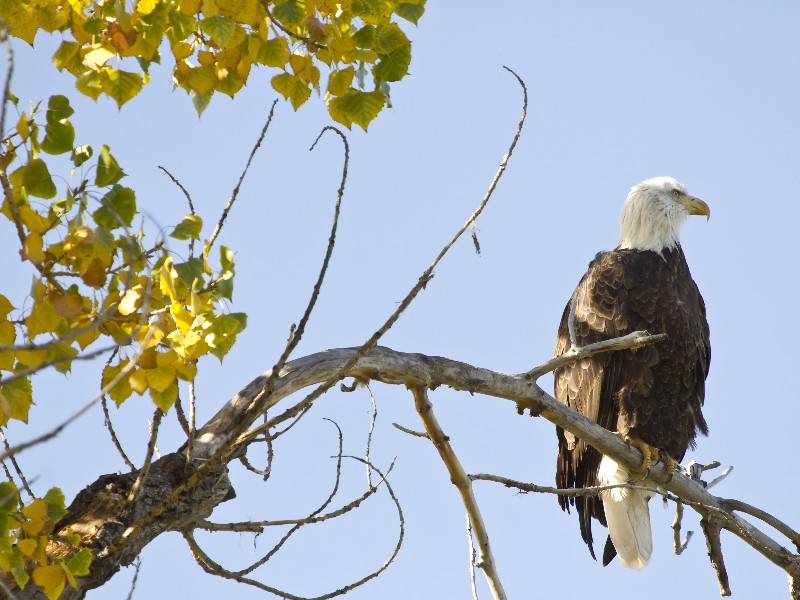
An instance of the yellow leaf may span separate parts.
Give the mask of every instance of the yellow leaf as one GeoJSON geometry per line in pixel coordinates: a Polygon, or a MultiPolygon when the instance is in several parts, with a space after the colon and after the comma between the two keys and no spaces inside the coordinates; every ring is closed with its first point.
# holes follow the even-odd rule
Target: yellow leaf
{"type": "Polygon", "coordinates": [[[37,265],[41,264],[45,259],[45,255],[43,251],[43,239],[39,233],[33,232],[28,235],[23,246],[23,254],[24,258],[37,265]]]}
{"type": "Polygon", "coordinates": [[[197,373],[197,365],[193,362],[178,362],[176,365],[176,369],[178,377],[186,381],[192,381],[196,377],[197,373]]]}
{"type": "Polygon", "coordinates": [[[41,234],[45,233],[50,227],[50,223],[48,219],[44,217],[27,205],[23,205],[19,207],[19,212],[20,218],[23,223],[31,232],[35,232],[41,234]]]}
{"type": "Polygon", "coordinates": [[[132,371],[128,378],[129,384],[132,390],[141,396],[146,391],[148,387],[146,379],[146,372],[140,369],[132,371]]]}
{"type": "Polygon", "coordinates": [[[197,14],[200,10],[200,6],[201,4],[199,0],[181,0],[179,10],[182,13],[188,15],[193,15],[197,14]]]}
{"type": "Polygon", "coordinates": [[[14,308],[10,301],[4,296],[0,293],[0,318],[5,318],[14,308]]]}
{"type": "Polygon", "coordinates": [[[156,352],[156,363],[158,367],[168,367],[174,365],[178,358],[174,351],[171,350],[167,352],[156,352]]]}
{"type": "Polygon", "coordinates": [[[156,405],[163,411],[167,412],[177,399],[178,395],[178,388],[177,384],[172,384],[165,389],[162,393],[155,390],[151,390],[151,397],[156,405]]]}
{"type": "Polygon", "coordinates": [[[176,324],[182,333],[186,333],[190,329],[194,319],[194,315],[183,307],[183,305],[179,303],[174,303],[171,307],[170,312],[176,324]]]}
{"type": "Polygon", "coordinates": [[[150,369],[146,371],[146,380],[150,388],[158,392],[163,392],[175,382],[176,376],[175,369],[169,365],[164,367],[158,367],[154,369],[150,369]]]}
{"type": "Polygon", "coordinates": [[[191,56],[193,52],[193,48],[191,44],[182,41],[176,43],[172,45],[172,52],[176,60],[179,61],[191,56]]]}
{"type": "Polygon", "coordinates": [[[83,59],[83,65],[90,69],[97,71],[112,57],[117,53],[101,46],[100,47],[95,48],[86,54],[83,59]]]}
{"type": "Polygon", "coordinates": [[[157,4],[157,0],[139,0],[136,5],[136,12],[137,12],[143,15],[150,14],[155,8],[157,4]]]}
{"type": "Polygon", "coordinates": [[[330,74],[328,84],[328,92],[336,96],[343,96],[349,89],[355,74],[354,67],[350,66],[339,71],[335,71],[330,74]]]}
{"type": "Polygon", "coordinates": [[[47,333],[55,331],[61,323],[62,319],[55,310],[49,299],[46,298],[38,302],[35,302],[32,310],[29,316],[25,319],[25,323],[28,329],[28,335],[32,338],[41,333],[47,333]]]}
{"type": "Polygon", "coordinates": [[[9,345],[13,344],[16,338],[16,332],[14,324],[6,320],[0,322],[0,345],[9,345]]]}
{"type": "Polygon", "coordinates": [[[51,565],[49,566],[39,566],[34,569],[33,574],[34,583],[42,588],[49,600],[56,600],[61,594],[65,586],[66,578],[63,569],[57,565],[51,565]]]}
{"type": "Polygon", "coordinates": [[[47,514],[47,504],[45,500],[41,499],[36,499],[30,504],[24,507],[22,510],[22,515],[28,519],[43,519],[47,514]]]}
{"type": "Polygon", "coordinates": [[[139,308],[144,291],[141,285],[138,285],[127,290],[120,302],[117,309],[120,314],[124,316],[132,314],[139,308]]]}
{"type": "Polygon", "coordinates": [[[31,557],[35,551],[37,547],[37,542],[33,539],[27,538],[19,541],[17,545],[23,555],[27,557],[31,557]]]}
{"type": "Polygon", "coordinates": [[[30,129],[29,124],[26,113],[23,112],[20,117],[17,123],[16,128],[21,137],[23,142],[27,140],[30,135],[30,129]]]}

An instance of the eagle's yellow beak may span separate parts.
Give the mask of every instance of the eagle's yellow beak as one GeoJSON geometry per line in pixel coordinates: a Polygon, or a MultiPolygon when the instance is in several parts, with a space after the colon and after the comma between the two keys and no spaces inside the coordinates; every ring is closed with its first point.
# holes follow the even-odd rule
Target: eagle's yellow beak
{"type": "Polygon", "coordinates": [[[710,208],[704,201],[698,198],[686,195],[682,197],[679,201],[687,210],[690,215],[703,215],[710,219],[710,208]]]}

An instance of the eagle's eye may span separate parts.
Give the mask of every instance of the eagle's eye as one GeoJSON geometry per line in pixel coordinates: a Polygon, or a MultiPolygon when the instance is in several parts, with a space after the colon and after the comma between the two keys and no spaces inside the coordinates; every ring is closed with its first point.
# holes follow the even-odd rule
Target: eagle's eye
{"type": "Polygon", "coordinates": [[[677,199],[679,198],[681,194],[679,190],[675,189],[672,189],[670,192],[673,197],[673,198],[677,199]]]}

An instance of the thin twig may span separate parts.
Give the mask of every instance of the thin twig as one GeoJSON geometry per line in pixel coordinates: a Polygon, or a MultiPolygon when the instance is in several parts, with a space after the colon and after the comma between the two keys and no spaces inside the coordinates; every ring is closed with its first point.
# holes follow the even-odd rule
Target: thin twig
{"type": "Polygon", "coordinates": [[[237,198],[240,188],[247,173],[251,163],[263,140],[271,123],[276,105],[278,101],[276,98],[272,103],[267,120],[256,143],[251,151],[243,171],[228,201],[212,234],[207,243],[208,251],[212,247],[224,224],[229,212],[237,198]]]}
{"type": "MultiPolygon", "coordinates": [[[[189,193],[176,177],[175,177],[163,166],[159,165],[158,168],[163,171],[184,194],[188,203],[191,215],[195,216],[196,214],[192,199],[189,193]]],[[[194,238],[190,238],[189,243],[190,257],[192,257],[194,252],[194,238]]]]}
{"type": "MultiPolygon", "coordinates": [[[[204,521],[198,524],[199,528],[211,531],[247,532],[262,533],[265,527],[278,526],[283,526],[299,524],[314,524],[326,521],[343,515],[358,507],[368,498],[376,493],[380,486],[391,472],[394,466],[393,460],[386,472],[376,484],[365,491],[362,495],[338,509],[311,517],[291,519],[239,522],[231,523],[212,523],[208,521],[204,521]]],[[[352,458],[346,455],[342,458],[352,458]]]]}
{"type": "Polygon", "coordinates": [[[391,424],[397,429],[405,433],[421,438],[430,439],[427,433],[413,430],[400,425],[394,422],[391,424]]]}
{"type": "Polygon", "coordinates": [[[187,452],[186,451],[187,462],[192,462],[192,453],[196,432],[196,404],[195,379],[193,378],[188,382],[189,394],[188,439],[187,452]]]}
{"type": "MultiPolygon", "coordinates": [[[[104,424],[109,432],[113,443],[121,457],[132,472],[136,470],[135,466],[124,451],[113,427],[107,405],[107,400],[104,394],[101,399],[101,404],[104,415],[104,424]]],[[[106,362],[106,368],[110,365],[118,350],[115,350],[106,362]]]]}
{"type": "MultiPolygon", "coordinates": [[[[48,360],[23,370],[18,371],[2,380],[2,385],[7,385],[19,379],[27,378],[34,374],[47,368],[64,362],[79,361],[87,361],[92,360],[107,352],[116,350],[123,344],[133,339],[132,335],[113,345],[100,348],[90,352],[73,356],[65,355],[48,360]]],[[[59,343],[64,342],[63,338],[57,338],[59,343]]]]}
{"type": "MultiPolygon", "coordinates": [[[[6,46],[8,61],[8,68],[3,86],[2,103],[0,107],[0,133],[5,133],[6,112],[10,94],[10,86],[15,64],[14,57],[14,52],[8,36],[8,30],[4,28],[0,32],[0,39],[6,46]]],[[[5,165],[0,164],[0,179],[9,208],[21,246],[24,247],[26,237],[22,225],[18,207],[13,197],[10,183],[5,165]]]]}
{"type": "MultiPolygon", "coordinates": [[[[339,442],[337,459],[335,483],[331,492],[319,508],[312,512],[308,518],[312,518],[319,514],[329,506],[338,492],[341,480],[341,469],[343,454],[343,435],[340,427],[335,421],[326,418],[324,419],[330,422],[337,428],[339,442]]],[[[306,522],[299,522],[287,531],[281,539],[260,559],[244,569],[235,572],[236,575],[244,576],[250,573],[270,560],[280,549],[290,537],[306,524],[306,522]]]]}
{"type": "Polygon", "coordinates": [[[151,428],[150,438],[148,444],[144,463],[132,487],[128,497],[128,502],[132,504],[137,499],[146,478],[149,472],[154,452],[156,447],[156,443],[160,424],[165,413],[160,408],[156,408],[153,417],[151,428]]]}
{"type": "Polygon", "coordinates": [[[145,335],[145,337],[138,351],[125,367],[89,401],[71,416],[50,431],[25,442],[12,447],[0,453],[0,461],[4,460],[9,456],[16,455],[23,451],[48,441],[57,436],[60,432],[85,413],[101,400],[102,397],[120,381],[129,374],[131,370],[135,367],[141,357],[145,346],[154,333],[154,329],[150,328],[145,335]]]}
{"type": "MultiPolygon", "coordinates": [[[[15,471],[21,482],[23,487],[31,499],[32,500],[36,498],[32,491],[29,484],[13,454],[8,457],[9,458],[15,471]]],[[[0,437],[7,452],[10,448],[7,438],[4,431],[0,428],[0,437]]]]}
{"type": "Polygon", "coordinates": [[[134,593],[140,570],[141,566],[141,559],[138,555],[133,564],[135,569],[134,574],[132,579],[129,593],[126,600],[132,600],[134,593]]]}
{"type": "Polygon", "coordinates": [[[177,397],[174,405],[176,409],[176,416],[178,421],[181,428],[188,438],[189,432],[189,425],[184,411],[179,393],[177,397]]]}
{"type": "MultiPolygon", "coordinates": [[[[431,279],[435,269],[446,254],[484,210],[505,170],[520,137],[527,113],[527,89],[522,79],[511,69],[504,67],[516,78],[523,91],[523,102],[522,113],[514,137],[495,174],[481,202],[465,223],[442,249],[396,309],[379,329],[344,363],[333,377],[321,384],[300,402],[261,427],[268,428],[286,420],[303,410],[334,385],[355,365],[357,361],[373,347],[394,324],[431,279]]],[[[268,396],[278,372],[273,370],[264,387],[264,392],[254,399],[253,404],[256,410],[264,397],[268,396]]],[[[245,434],[246,436],[257,435],[261,430],[257,428],[245,434]]]]}
{"type": "MultiPolygon", "coordinates": [[[[401,505],[388,480],[380,470],[373,465],[373,469],[385,482],[387,491],[395,505],[398,513],[399,527],[398,539],[394,549],[383,565],[371,573],[357,581],[329,593],[311,598],[297,596],[272,587],[260,582],[237,574],[224,568],[213,560],[199,547],[191,533],[187,532],[183,534],[197,562],[205,572],[244,583],[288,600],[327,600],[347,593],[380,575],[394,560],[398,554],[403,542],[405,533],[405,523],[401,505]]],[[[362,462],[363,458],[352,456],[346,457],[362,462]]]]}
{"type": "Polygon", "coordinates": [[[443,432],[434,414],[427,393],[427,389],[421,386],[412,386],[410,389],[413,395],[416,409],[434,446],[448,471],[451,481],[458,489],[467,512],[467,517],[472,524],[478,548],[478,558],[477,565],[482,569],[494,599],[499,600],[505,600],[506,596],[501,581],[497,572],[489,540],[488,533],[472,489],[472,483],[460,463],[449,442],[449,438],[443,432]]]}
{"type": "Polygon", "coordinates": [[[599,353],[629,349],[637,349],[643,346],[668,339],[666,334],[658,334],[652,335],[645,331],[636,331],[622,337],[596,342],[582,347],[572,346],[566,352],[521,375],[532,380],[536,380],[544,374],[563,367],[570,365],[599,353]]]}
{"type": "Polygon", "coordinates": [[[377,417],[377,406],[375,398],[369,385],[366,386],[370,396],[372,408],[372,413],[365,452],[366,474],[368,487],[372,487],[370,461],[370,455],[371,443],[377,417]]]}
{"type": "Polygon", "coordinates": [[[686,548],[693,534],[693,531],[687,531],[685,540],[681,541],[681,525],[684,512],[683,507],[683,503],[680,499],[675,502],[676,508],[676,515],[672,524],[673,534],[674,551],[676,555],[681,555],[686,548]]]}

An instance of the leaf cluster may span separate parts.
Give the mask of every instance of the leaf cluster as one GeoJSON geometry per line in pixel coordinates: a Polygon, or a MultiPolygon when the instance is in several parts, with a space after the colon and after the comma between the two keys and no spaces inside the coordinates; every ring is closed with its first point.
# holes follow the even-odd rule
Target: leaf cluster
{"type": "Polygon", "coordinates": [[[415,24],[424,12],[425,0],[140,0],[133,2],[101,2],[97,0],[4,0],[2,13],[11,34],[33,45],[37,32],[61,32],[65,39],[52,57],[56,68],[74,75],[78,91],[96,100],[101,94],[111,97],[120,106],[135,97],[149,80],[149,68],[160,63],[164,40],[174,58],[173,83],[190,94],[197,112],[202,112],[216,92],[233,97],[247,82],[253,67],[258,65],[281,71],[271,78],[272,87],[297,109],[315,92],[321,94],[321,67],[328,71],[324,97],[333,119],[349,128],[353,123],[365,129],[389,101],[389,83],[401,80],[408,72],[411,56],[411,42],[394,20],[400,18],[415,24]]]}
{"type": "Polygon", "coordinates": [[[27,505],[21,504],[18,489],[13,482],[1,482],[0,487],[0,570],[12,575],[18,586],[22,589],[33,579],[34,584],[40,587],[49,600],[54,600],[60,596],[68,582],[73,588],[77,587],[76,577],[87,575],[93,554],[86,548],[77,550],[81,538],[77,533],[71,533],[56,540],[51,539],[57,521],[65,515],[65,497],[59,488],[52,488],[41,498],[34,499],[27,505]],[[58,550],[54,552],[54,546],[58,546],[58,550]]]}
{"type": "MultiPolygon", "coordinates": [[[[33,397],[31,378],[37,371],[50,366],[67,373],[75,359],[93,356],[98,345],[105,341],[108,350],[117,349],[116,363],[107,365],[102,381],[105,390],[119,405],[133,393],[148,394],[158,407],[166,412],[178,397],[178,380],[192,381],[197,373],[196,361],[207,353],[222,359],[246,325],[246,314],[226,312],[224,303],[232,299],[235,269],[233,252],[222,245],[219,254],[219,268],[211,268],[208,243],[201,256],[184,259],[168,250],[163,239],[148,247],[144,230],[131,230],[137,211],[135,191],[120,184],[125,174],[107,146],[102,146],[93,165],[88,164],[95,152],[90,145],[76,146],[69,103],[64,96],[52,96],[43,112],[39,106],[20,114],[15,128],[3,142],[2,154],[4,198],[0,213],[14,225],[20,241],[20,258],[32,267],[32,286],[22,309],[16,309],[7,296],[0,294],[0,427],[12,419],[26,421],[33,397]],[[68,185],[60,197],[48,164],[56,154],[68,154],[72,163],[71,176],[78,184],[68,185]]],[[[203,219],[191,214],[171,230],[174,245],[200,239],[203,219]]]]}

